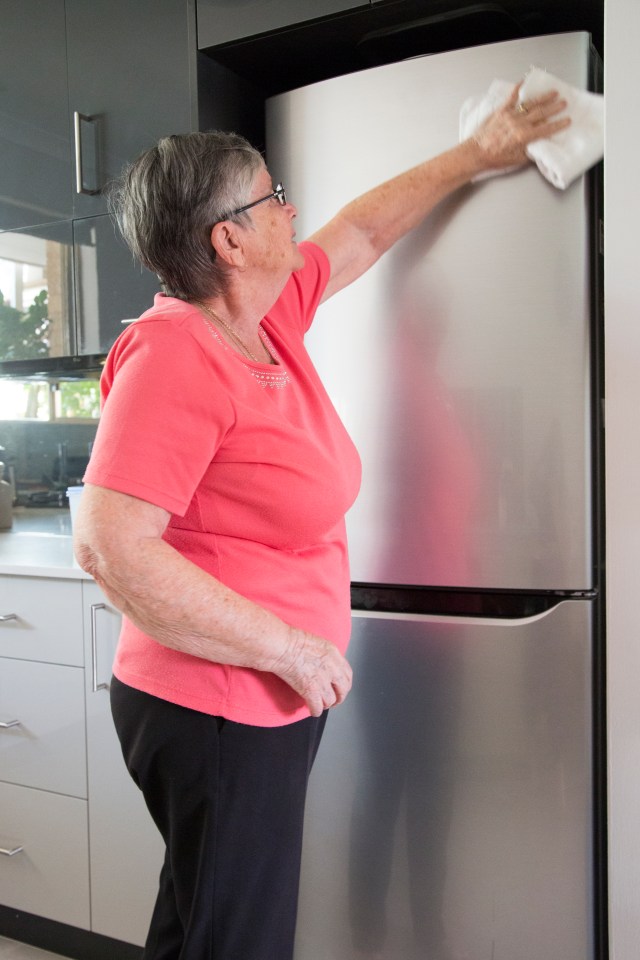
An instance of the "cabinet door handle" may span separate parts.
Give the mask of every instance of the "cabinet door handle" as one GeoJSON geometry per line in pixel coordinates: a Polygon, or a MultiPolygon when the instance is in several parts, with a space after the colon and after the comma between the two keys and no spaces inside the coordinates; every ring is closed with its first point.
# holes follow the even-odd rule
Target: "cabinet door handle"
{"type": "Polygon", "coordinates": [[[84,180],[82,160],[82,140],[81,125],[83,122],[88,123],[96,123],[96,118],[82,114],[75,110],[74,115],[75,163],[76,161],[76,189],[77,193],[92,196],[100,193],[100,189],[89,189],[84,186],[84,180]]]}
{"type": "Polygon", "coordinates": [[[0,616],[0,622],[5,622],[9,621],[16,620],[18,619],[18,615],[14,613],[9,614],[1,615],[0,616]]]}
{"type": "Polygon", "coordinates": [[[99,684],[97,674],[98,670],[97,665],[97,610],[106,609],[106,604],[102,603],[96,603],[91,605],[91,644],[92,666],[92,692],[95,693],[102,689],[108,689],[108,684],[103,682],[99,684]]]}
{"type": "Polygon", "coordinates": [[[0,721],[0,729],[7,729],[19,726],[21,725],[21,721],[15,719],[8,721],[0,721]]]}
{"type": "Polygon", "coordinates": [[[21,846],[17,846],[12,848],[8,848],[0,847],[0,855],[11,857],[23,851],[24,848],[21,846]]]}

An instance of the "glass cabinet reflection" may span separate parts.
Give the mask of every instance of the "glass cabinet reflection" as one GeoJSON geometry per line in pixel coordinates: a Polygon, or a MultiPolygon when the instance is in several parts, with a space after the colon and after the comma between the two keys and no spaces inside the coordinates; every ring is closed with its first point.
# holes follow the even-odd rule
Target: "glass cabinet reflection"
{"type": "Polygon", "coordinates": [[[75,353],[73,302],[73,237],[71,220],[0,233],[0,361],[39,359],[66,356],[75,353]]]}

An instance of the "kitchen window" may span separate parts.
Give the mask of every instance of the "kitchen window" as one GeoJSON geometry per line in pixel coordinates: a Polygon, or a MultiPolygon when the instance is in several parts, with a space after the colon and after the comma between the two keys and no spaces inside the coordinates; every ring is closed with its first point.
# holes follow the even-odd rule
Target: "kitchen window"
{"type": "Polygon", "coordinates": [[[47,380],[19,379],[0,380],[0,420],[51,422],[65,423],[98,421],[100,412],[100,392],[98,379],[47,380]]]}

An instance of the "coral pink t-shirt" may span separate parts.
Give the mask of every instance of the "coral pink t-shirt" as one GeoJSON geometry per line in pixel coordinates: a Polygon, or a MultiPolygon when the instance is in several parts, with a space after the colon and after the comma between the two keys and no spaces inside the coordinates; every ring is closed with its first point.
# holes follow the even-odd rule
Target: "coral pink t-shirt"
{"type": "MultiPolygon", "coordinates": [[[[330,276],[327,258],[316,245],[302,244],[306,265],[291,277],[279,299],[261,323],[276,365],[250,362],[231,349],[196,307],[158,294],[153,307],[121,335],[109,354],[102,378],[103,410],[85,482],[129,494],[164,508],[172,514],[164,539],[185,557],[240,594],[274,612],[286,622],[326,638],[344,652],[350,633],[349,577],[344,515],[356,496],[360,480],[359,457],[317,375],[302,341],[330,276]]],[[[309,716],[303,700],[275,674],[215,663],[167,648],[139,630],[125,616],[113,672],[124,683],[177,704],[251,725],[278,726],[309,716]]]]}

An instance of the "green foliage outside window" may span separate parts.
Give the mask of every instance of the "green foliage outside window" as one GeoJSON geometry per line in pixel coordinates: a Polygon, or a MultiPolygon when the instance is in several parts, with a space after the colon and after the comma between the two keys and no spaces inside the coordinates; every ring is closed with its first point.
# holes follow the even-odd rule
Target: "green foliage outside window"
{"type": "Polygon", "coordinates": [[[0,421],[21,420],[55,421],[60,422],[98,420],[100,413],[100,388],[98,379],[46,380],[22,380],[14,378],[0,379],[0,421]]]}
{"type": "Polygon", "coordinates": [[[4,360],[18,360],[45,357],[49,356],[49,343],[47,337],[50,325],[47,302],[49,293],[43,289],[34,298],[32,303],[24,313],[7,303],[1,290],[0,293],[0,358],[4,360]]]}
{"type": "Polygon", "coordinates": [[[66,419],[97,419],[100,414],[100,389],[98,380],[75,380],[73,381],[60,381],[56,384],[55,393],[55,419],[59,420],[66,419]]]}
{"type": "MultiPolygon", "coordinates": [[[[0,420],[20,419],[51,420],[77,420],[98,419],[100,414],[100,397],[98,379],[43,380],[37,381],[12,379],[0,380],[0,420]]],[[[48,337],[50,322],[48,315],[48,292],[44,288],[35,297],[26,311],[19,310],[6,301],[0,290],[0,359],[8,361],[49,357],[50,351],[48,337]]]]}

